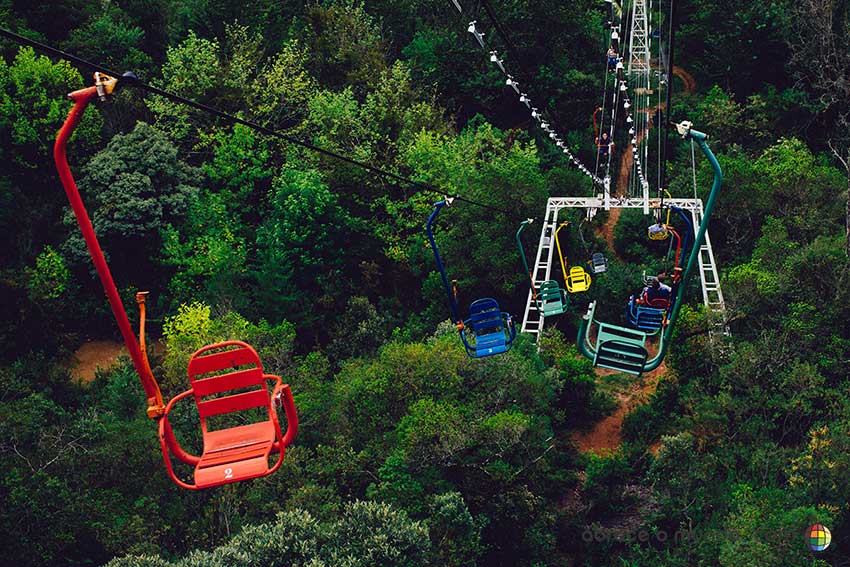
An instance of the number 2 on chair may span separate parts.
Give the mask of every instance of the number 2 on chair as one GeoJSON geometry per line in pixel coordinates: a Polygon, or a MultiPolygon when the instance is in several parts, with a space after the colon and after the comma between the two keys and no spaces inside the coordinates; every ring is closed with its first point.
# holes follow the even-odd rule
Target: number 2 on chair
{"type": "Polygon", "coordinates": [[[233,477],[233,472],[232,468],[226,468],[224,471],[225,475],[225,479],[232,479],[233,477]]]}

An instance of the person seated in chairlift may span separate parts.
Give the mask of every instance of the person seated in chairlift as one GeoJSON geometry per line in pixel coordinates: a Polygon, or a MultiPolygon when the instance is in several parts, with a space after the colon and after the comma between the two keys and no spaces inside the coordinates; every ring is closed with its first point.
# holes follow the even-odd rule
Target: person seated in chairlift
{"type": "Polygon", "coordinates": [[[650,239],[654,235],[659,234],[663,234],[667,232],[667,228],[663,223],[659,222],[649,227],[649,231],[650,239]]]}
{"type": "Polygon", "coordinates": [[[608,49],[607,55],[608,71],[613,73],[616,69],[616,67],[618,60],[618,55],[616,50],[612,44],[608,49]]]}
{"type": "MultiPolygon", "coordinates": [[[[682,275],[683,271],[681,267],[674,267],[672,275],[668,274],[667,270],[663,269],[659,271],[656,277],[659,281],[662,286],[665,285],[669,276],[671,283],[671,289],[675,287],[680,282],[682,275]]],[[[672,291],[670,295],[672,298],[672,291]]]]}
{"type": "Polygon", "coordinates": [[[600,160],[608,160],[610,148],[611,144],[609,135],[607,132],[603,132],[597,140],[598,151],[600,160]]]}
{"type": "MultiPolygon", "coordinates": [[[[644,289],[640,298],[636,301],[640,304],[647,305],[652,305],[654,301],[660,299],[669,302],[672,295],[672,288],[666,284],[662,283],[659,277],[651,277],[649,283],[644,289]]],[[[666,272],[663,276],[666,277],[666,272]]]]}

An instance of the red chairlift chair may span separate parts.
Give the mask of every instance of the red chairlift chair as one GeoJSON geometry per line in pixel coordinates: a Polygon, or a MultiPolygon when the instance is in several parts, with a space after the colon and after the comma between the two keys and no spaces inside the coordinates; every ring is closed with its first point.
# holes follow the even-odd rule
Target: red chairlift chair
{"type": "Polygon", "coordinates": [[[159,426],[160,443],[169,475],[181,488],[200,489],[265,476],[276,471],[281,465],[286,447],[293,441],[297,433],[298,421],[291,390],[278,376],[264,374],[259,356],[252,347],[242,341],[229,341],[203,347],[192,355],[188,367],[191,388],[173,398],[167,405],[159,426]],[[203,440],[203,455],[194,458],[194,484],[188,484],[177,477],[172,468],[169,439],[173,439],[169,415],[176,402],[191,395],[195,398],[203,440]],[[263,408],[266,419],[245,425],[213,430],[209,422],[212,417],[239,413],[244,414],[255,408],[263,408]],[[275,404],[283,406],[287,420],[286,435],[282,434],[275,404]],[[279,452],[273,466],[268,466],[271,452],[279,452]],[[267,384],[269,380],[275,380],[275,388],[270,396],[267,384]]]}
{"type": "Polygon", "coordinates": [[[260,359],[253,347],[239,341],[230,341],[207,346],[194,353],[188,365],[191,388],[164,404],[159,386],[151,371],[146,355],[144,337],[146,292],[140,292],[136,298],[140,311],[140,335],[137,341],[77,187],[67,161],[66,146],[88,104],[97,98],[106,100],[119,83],[117,79],[96,72],[94,86],[76,91],[68,95],[74,105],[56,139],[54,156],[59,176],[76,218],[135,368],[144,388],[148,404],[147,415],[158,422],[161,447],[169,475],[180,487],[196,490],[269,475],[281,466],[285,449],[295,438],[298,428],[298,419],[290,388],[277,376],[264,374],[260,359]],[[186,453],[175,439],[168,416],[176,402],[193,394],[199,415],[204,447],[200,457],[186,453]],[[255,408],[265,408],[266,419],[252,423],[213,430],[208,421],[213,417],[239,413],[243,415],[255,408]],[[171,455],[183,462],[195,466],[193,485],[179,479],[172,469],[171,455]],[[282,435],[274,403],[282,404],[287,420],[287,433],[282,435]],[[275,380],[275,388],[270,396],[267,380],[275,380]],[[272,452],[279,453],[272,467],[268,463],[272,452]]]}

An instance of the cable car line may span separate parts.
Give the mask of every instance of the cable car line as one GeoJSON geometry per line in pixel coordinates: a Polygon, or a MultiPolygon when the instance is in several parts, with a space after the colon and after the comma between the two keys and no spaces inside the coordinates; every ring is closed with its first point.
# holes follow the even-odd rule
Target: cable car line
{"type": "Polygon", "coordinates": [[[0,35],[17,43],[31,47],[38,51],[70,62],[82,67],[117,78],[120,85],[131,86],[217,117],[234,124],[240,124],[261,133],[304,148],[372,172],[382,177],[389,178],[406,185],[430,192],[440,197],[449,196],[461,201],[512,217],[517,217],[518,213],[456,194],[451,193],[434,186],[400,175],[290,136],[252,121],[244,119],[206,104],[189,99],[142,81],[133,73],[119,73],[104,66],[87,60],[0,27],[0,35]]]}

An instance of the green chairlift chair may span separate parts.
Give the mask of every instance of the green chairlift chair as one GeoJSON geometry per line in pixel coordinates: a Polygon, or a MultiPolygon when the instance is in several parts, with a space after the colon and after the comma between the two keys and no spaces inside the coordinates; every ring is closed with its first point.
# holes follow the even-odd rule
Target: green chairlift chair
{"type": "Polygon", "coordinates": [[[541,283],[539,288],[535,286],[532,271],[529,269],[521,238],[521,234],[525,227],[533,221],[533,219],[528,219],[522,222],[516,234],[516,239],[525,272],[528,276],[531,287],[532,296],[536,302],[537,308],[544,317],[560,315],[566,312],[568,308],[568,300],[567,293],[561,288],[556,280],[547,280],[541,283]]]}
{"type": "Polygon", "coordinates": [[[699,251],[704,241],[706,232],[722,183],[722,170],[717,160],[706,143],[707,135],[691,129],[691,122],[683,122],[676,127],[683,139],[695,141],[709,161],[714,171],[714,178],[711,190],[704,209],[703,216],[680,283],[677,287],[667,324],[661,333],[658,353],[650,359],[645,345],[648,334],[638,329],[630,329],[596,321],[598,327],[596,344],[592,343],[589,338],[589,329],[594,322],[595,302],[591,304],[586,314],[582,319],[578,333],[577,346],[583,355],[593,361],[594,365],[636,375],[658,368],[666,354],[682,303],[687,284],[695,266],[698,262],[699,251]]]}

